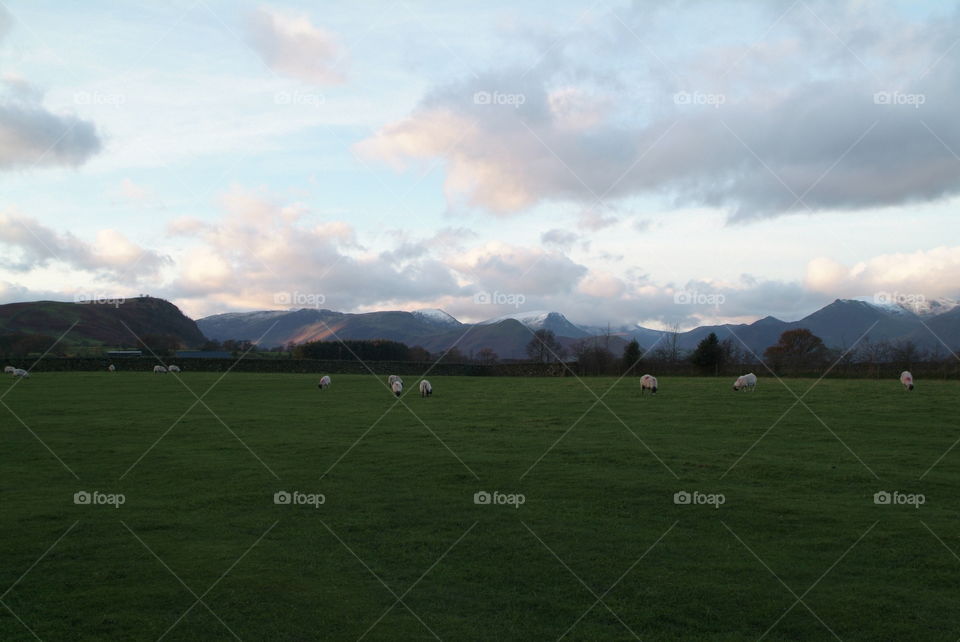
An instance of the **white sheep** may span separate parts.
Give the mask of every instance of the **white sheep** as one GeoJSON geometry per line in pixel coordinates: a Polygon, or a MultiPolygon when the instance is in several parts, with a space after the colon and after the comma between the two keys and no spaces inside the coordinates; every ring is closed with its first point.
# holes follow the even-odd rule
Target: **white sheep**
{"type": "Polygon", "coordinates": [[[757,381],[756,375],[752,373],[749,373],[738,377],[733,385],[734,391],[739,391],[747,389],[754,391],[756,387],[757,381]]]}
{"type": "Polygon", "coordinates": [[[422,397],[432,396],[432,387],[431,383],[427,380],[421,380],[419,383],[419,390],[422,397]]]}
{"type": "Polygon", "coordinates": [[[4,369],[4,374],[12,374],[14,371],[16,369],[12,366],[6,366],[4,369]]]}
{"type": "Polygon", "coordinates": [[[166,367],[160,365],[156,365],[153,369],[154,374],[155,373],[167,373],[167,368],[164,368],[166,367]]]}
{"type": "Polygon", "coordinates": [[[403,389],[402,381],[398,378],[392,382],[391,387],[392,392],[398,397],[400,397],[403,389]]]}
{"type": "Polygon", "coordinates": [[[913,378],[912,374],[908,371],[903,371],[900,376],[900,381],[906,390],[911,391],[914,389],[914,385],[913,378]]]}
{"type": "Polygon", "coordinates": [[[115,372],[116,368],[115,366],[116,365],[110,364],[107,369],[110,372],[115,372]]]}
{"type": "Polygon", "coordinates": [[[318,384],[318,389],[324,390],[331,385],[331,379],[328,375],[324,375],[320,380],[318,384]]]}
{"type": "Polygon", "coordinates": [[[181,371],[180,367],[172,364],[168,366],[168,372],[175,373],[180,373],[181,371]]]}
{"type": "Polygon", "coordinates": [[[12,373],[13,377],[29,378],[30,376],[29,372],[26,370],[18,368],[15,368],[12,373]]]}
{"type": "Polygon", "coordinates": [[[640,378],[641,388],[641,396],[645,390],[650,389],[652,394],[656,394],[658,387],[658,383],[657,378],[649,374],[645,374],[640,378]]]}
{"type": "Polygon", "coordinates": [[[387,380],[388,384],[388,385],[392,387],[395,382],[400,382],[401,386],[403,383],[402,379],[399,376],[395,375],[390,375],[387,380]]]}

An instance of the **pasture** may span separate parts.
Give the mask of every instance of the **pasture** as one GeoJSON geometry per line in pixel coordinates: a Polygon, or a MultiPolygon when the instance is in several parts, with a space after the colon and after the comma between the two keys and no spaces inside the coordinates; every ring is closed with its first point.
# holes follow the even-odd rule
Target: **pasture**
{"type": "Polygon", "coordinates": [[[558,379],[431,377],[435,395],[421,400],[411,376],[399,401],[373,376],[334,375],[330,390],[317,390],[318,375],[184,374],[120,373],[40,373],[18,383],[8,376],[0,380],[0,533],[0,639],[324,639],[588,640],[641,638],[647,640],[945,639],[960,638],[960,446],[945,455],[960,435],[960,383],[920,380],[910,394],[896,381],[824,380],[786,379],[803,403],[784,387],[762,372],[757,392],[733,393],[731,379],[660,377],[658,395],[639,397],[639,378],[558,379]],[[79,491],[124,496],[122,505],[73,503],[79,491]],[[878,491],[923,496],[923,505],[874,503],[878,491]],[[522,505],[474,503],[480,491],[524,496],[522,505]],[[325,497],[324,503],[276,504],[278,491],[325,497]],[[677,492],[691,492],[691,504],[674,503],[677,492]]]}

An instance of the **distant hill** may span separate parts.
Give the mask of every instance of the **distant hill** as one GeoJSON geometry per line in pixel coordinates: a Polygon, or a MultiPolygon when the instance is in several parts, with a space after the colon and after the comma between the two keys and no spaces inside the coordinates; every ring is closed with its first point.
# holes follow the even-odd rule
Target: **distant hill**
{"type": "MultiPolygon", "coordinates": [[[[464,354],[474,354],[485,348],[491,348],[500,358],[517,359],[526,357],[525,349],[532,337],[532,331],[544,328],[553,330],[563,344],[568,345],[577,339],[588,337],[589,333],[569,322],[562,314],[550,312],[510,315],[471,325],[462,323],[441,310],[389,311],[354,314],[323,310],[301,309],[300,310],[218,314],[198,320],[199,327],[206,336],[213,340],[244,339],[255,341],[264,346],[274,346],[320,340],[353,339],[387,339],[402,342],[411,346],[419,345],[433,353],[440,353],[454,346],[464,354]]],[[[622,350],[622,341],[618,339],[611,344],[611,349],[622,350]]]]}
{"type": "Polygon", "coordinates": [[[100,344],[113,346],[124,345],[135,346],[138,338],[150,334],[174,335],[185,347],[198,347],[204,343],[205,339],[196,322],[188,318],[173,304],[162,299],[147,297],[138,297],[118,304],[92,303],[75,303],[43,301],[0,305],[0,333],[14,333],[37,334],[59,337],[77,320],[76,326],[62,340],[67,344],[100,344]]]}
{"type": "MultiPolygon", "coordinates": [[[[259,340],[260,345],[271,346],[318,340],[383,338],[423,347],[432,352],[441,352],[454,345],[465,354],[475,353],[484,348],[491,348],[502,358],[523,358],[533,330],[546,329],[553,331],[563,345],[568,348],[578,340],[600,337],[614,354],[620,354],[627,342],[635,338],[645,350],[665,336],[665,332],[637,326],[609,328],[610,340],[606,340],[607,327],[574,325],[560,312],[537,311],[512,313],[475,324],[463,324],[441,310],[393,311],[353,314],[324,310],[296,310],[221,314],[201,319],[197,323],[206,336],[216,340],[235,339],[259,340]]],[[[722,339],[736,336],[758,355],[775,343],[785,330],[807,327],[830,347],[843,349],[849,347],[869,330],[870,340],[911,340],[925,348],[943,348],[940,339],[955,350],[960,344],[960,308],[941,303],[918,310],[919,314],[906,307],[840,299],[797,321],[785,321],[769,316],[749,324],[729,324],[700,327],[678,334],[680,349],[691,350],[712,331],[722,339]]]]}

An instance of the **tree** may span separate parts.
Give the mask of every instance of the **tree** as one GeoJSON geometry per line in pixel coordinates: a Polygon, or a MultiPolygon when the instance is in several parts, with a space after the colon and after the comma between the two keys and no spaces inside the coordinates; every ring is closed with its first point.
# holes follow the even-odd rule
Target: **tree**
{"type": "Polygon", "coordinates": [[[533,337],[526,347],[526,352],[531,361],[542,363],[546,363],[562,359],[566,352],[562,346],[557,340],[554,333],[550,330],[544,329],[540,329],[535,332],[533,337]]]}
{"type": "Polygon", "coordinates": [[[737,340],[732,338],[728,338],[720,342],[722,354],[722,364],[743,364],[747,362],[748,358],[748,352],[742,348],[742,344],[737,340]]]}
{"type": "Polygon", "coordinates": [[[595,339],[582,339],[573,344],[573,353],[577,363],[577,369],[580,375],[593,375],[614,374],[618,360],[614,355],[595,339]]]}
{"type": "Polygon", "coordinates": [[[421,346],[414,346],[410,348],[409,355],[410,360],[421,362],[429,362],[431,359],[431,353],[421,346]]]}
{"type": "Polygon", "coordinates": [[[664,331],[661,337],[656,343],[651,356],[654,361],[661,363],[675,364],[681,361],[681,351],[679,345],[679,323],[674,323],[669,330],[664,331]]]}
{"type": "Polygon", "coordinates": [[[623,374],[631,373],[635,375],[639,375],[639,365],[641,357],[641,349],[637,340],[633,339],[625,346],[622,358],[621,369],[623,374]]]}
{"type": "Polygon", "coordinates": [[[765,359],[770,363],[774,370],[785,369],[800,372],[821,367],[827,360],[829,352],[821,339],[805,328],[784,331],[777,344],[767,348],[764,354],[765,359]]]}
{"type": "Polygon", "coordinates": [[[437,360],[438,363],[452,363],[459,364],[466,363],[470,360],[456,347],[452,347],[437,360]]]}
{"type": "Polygon", "coordinates": [[[900,370],[912,370],[914,363],[926,360],[922,350],[913,341],[906,339],[902,339],[893,343],[891,347],[890,354],[891,359],[900,370]]]}
{"type": "Polygon", "coordinates": [[[706,372],[711,372],[716,375],[719,374],[719,369],[723,362],[724,352],[722,347],[716,334],[712,332],[701,341],[690,357],[691,362],[706,372]]]}
{"type": "Polygon", "coordinates": [[[161,357],[172,356],[175,350],[179,348],[179,341],[176,336],[165,334],[144,334],[139,342],[141,349],[161,357]]]}
{"type": "Polygon", "coordinates": [[[488,347],[484,347],[477,353],[476,358],[479,363],[487,365],[495,364],[499,359],[498,354],[492,349],[488,347]]]}

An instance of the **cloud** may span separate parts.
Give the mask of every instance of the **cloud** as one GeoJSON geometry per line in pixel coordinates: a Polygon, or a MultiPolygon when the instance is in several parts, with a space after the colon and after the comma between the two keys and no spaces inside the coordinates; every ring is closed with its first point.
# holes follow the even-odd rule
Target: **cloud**
{"type": "MultiPolygon", "coordinates": [[[[295,297],[283,298],[284,293],[310,295],[328,308],[350,311],[366,306],[395,306],[399,302],[462,293],[452,271],[427,252],[401,252],[366,255],[360,252],[353,227],[342,221],[309,222],[313,216],[309,209],[299,204],[281,204],[266,194],[237,187],[221,198],[221,217],[211,223],[183,217],[168,225],[168,231],[187,242],[194,240],[178,260],[176,278],[164,288],[167,295],[183,301],[186,308],[203,314],[232,309],[273,309],[289,307],[295,297]]],[[[443,238],[442,229],[433,239],[443,238]]]]}
{"type": "Polygon", "coordinates": [[[579,235],[573,232],[566,230],[555,228],[542,233],[540,239],[544,245],[551,245],[561,249],[569,249],[576,241],[580,239],[579,235]]]}
{"type": "Polygon", "coordinates": [[[343,77],[336,67],[340,54],[340,48],[333,34],[312,24],[307,16],[286,14],[267,7],[261,7],[249,14],[247,22],[247,40],[268,67],[278,73],[317,85],[337,84],[343,82],[343,77]]]}
{"type": "Polygon", "coordinates": [[[147,188],[134,182],[128,178],[124,178],[118,189],[118,195],[125,200],[138,203],[152,199],[152,192],[147,188]]]}
{"type": "Polygon", "coordinates": [[[71,115],[56,114],[48,110],[41,104],[42,92],[25,80],[15,75],[6,74],[0,82],[0,170],[5,170],[43,166],[79,166],[101,149],[101,141],[93,123],[71,115]]]}
{"type": "MultiPolygon", "coordinates": [[[[663,49],[664,65],[676,74],[642,65],[611,68],[605,54],[625,59],[649,59],[649,52],[629,31],[642,32],[649,13],[640,3],[620,17],[607,16],[604,30],[591,27],[570,44],[554,48],[536,68],[506,65],[466,78],[435,86],[408,116],[386,125],[356,147],[357,152],[400,168],[438,158],[446,161],[445,193],[450,204],[480,207],[499,215],[518,213],[545,202],[572,202],[586,207],[645,194],[661,195],[679,204],[724,208],[736,222],[796,213],[862,209],[935,201],[960,192],[960,130],[955,125],[955,110],[960,101],[960,48],[951,47],[960,28],[960,11],[891,31],[885,7],[833,10],[829,4],[813,3],[788,8],[778,25],[754,49],[691,33],[683,47],[663,49]],[[857,47],[857,55],[838,56],[838,38],[857,47]],[[812,11],[825,15],[836,32],[829,30],[812,11]],[[590,42],[601,55],[581,55],[590,42]],[[610,31],[618,35],[616,49],[609,42],[610,31]],[[871,60],[869,71],[856,59],[871,60]]],[[[771,21],[786,7],[767,7],[751,18],[771,21]]],[[[607,217],[593,216],[581,221],[588,228],[604,227],[607,217]]]]}
{"type": "Polygon", "coordinates": [[[803,284],[811,291],[827,293],[841,297],[873,296],[879,293],[898,293],[902,295],[920,295],[926,297],[960,298],[960,246],[943,246],[932,249],[879,255],[852,265],[846,265],[826,257],[818,257],[808,263],[803,284]]]}
{"type": "Polygon", "coordinates": [[[14,212],[0,212],[0,243],[14,250],[15,254],[5,252],[0,264],[5,269],[21,273],[28,273],[58,261],[73,269],[104,272],[115,277],[137,278],[147,276],[156,276],[161,268],[169,262],[169,258],[156,252],[140,248],[115,229],[105,229],[98,231],[93,242],[84,241],[68,231],[59,232],[30,217],[14,212]]]}
{"type": "Polygon", "coordinates": [[[0,44],[1,44],[12,28],[13,22],[13,18],[3,6],[0,6],[0,44]]]}

